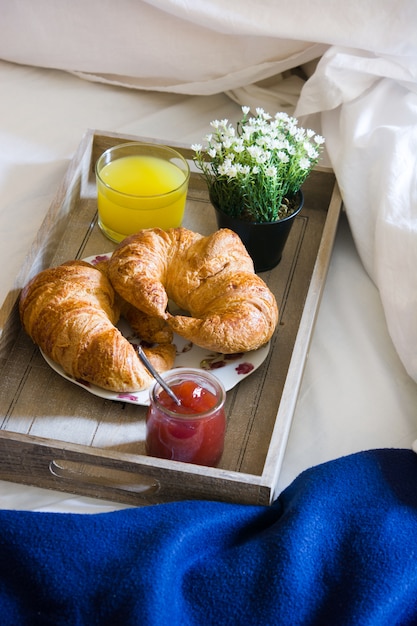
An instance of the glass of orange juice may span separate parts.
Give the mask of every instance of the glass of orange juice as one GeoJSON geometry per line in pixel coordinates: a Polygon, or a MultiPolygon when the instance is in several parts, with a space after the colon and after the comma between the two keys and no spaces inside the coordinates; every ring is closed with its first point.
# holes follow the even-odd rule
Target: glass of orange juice
{"type": "Polygon", "coordinates": [[[163,229],[180,226],[183,218],[190,174],[189,164],[179,152],[167,146],[135,142],[130,142],[111,147],[101,155],[96,164],[97,199],[98,205],[98,224],[103,233],[112,241],[119,242],[129,235],[145,228],[159,227],[163,229]]]}

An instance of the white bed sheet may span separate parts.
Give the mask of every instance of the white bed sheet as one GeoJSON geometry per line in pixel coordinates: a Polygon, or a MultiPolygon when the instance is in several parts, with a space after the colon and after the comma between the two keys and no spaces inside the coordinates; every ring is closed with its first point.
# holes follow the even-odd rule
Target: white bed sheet
{"type": "MultiPolygon", "coordinates": [[[[0,301],[16,286],[15,278],[83,133],[89,128],[142,135],[192,143],[200,140],[207,130],[208,121],[215,118],[236,118],[240,112],[240,107],[225,95],[192,96],[138,91],[83,80],[73,75],[55,70],[37,68],[0,61],[0,230],[2,237],[0,252],[0,301]]],[[[316,326],[280,478],[280,489],[284,488],[303,470],[313,465],[359,450],[383,447],[410,447],[417,434],[417,386],[406,373],[389,336],[379,294],[359,260],[347,221],[344,215],[341,220],[328,278],[316,326]]],[[[85,512],[89,513],[117,509],[122,505],[0,481],[0,508],[85,512]]]]}

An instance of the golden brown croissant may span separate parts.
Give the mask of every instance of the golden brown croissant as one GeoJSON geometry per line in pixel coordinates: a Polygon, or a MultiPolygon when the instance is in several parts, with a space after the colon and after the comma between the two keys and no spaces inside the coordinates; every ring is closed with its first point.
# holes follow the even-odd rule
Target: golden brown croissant
{"type": "MultiPolygon", "coordinates": [[[[152,382],[152,377],[142,364],[134,348],[116,327],[120,312],[113,289],[105,274],[87,263],[80,261],[71,261],[57,267],[44,270],[35,276],[22,290],[19,307],[23,327],[35,343],[68,374],[76,379],[84,380],[103,388],[116,392],[137,391],[147,388],[152,382]]],[[[144,350],[158,372],[172,368],[175,356],[175,345],[165,344],[144,350]]]]}
{"type": "Polygon", "coordinates": [[[108,271],[111,282],[123,298],[148,314],[166,319],[171,328],[179,335],[204,348],[223,353],[234,353],[256,349],[264,344],[271,338],[278,320],[278,307],[274,296],[261,278],[254,273],[253,262],[239,237],[229,229],[222,229],[207,237],[183,228],[173,228],[166,231],[157,228],[144,230],[125,239],[115,250],[109,262],[108,271]],[[169,298],[181,308],[189,312],[190,316],[170,314],[167,309],[169,298]]]}
{"type": "MultiPolygon", "coordinates": [[[[138,309],[124,299],[115,291],[115,304],[119,307],[121,314],[127,321],[134,332],[145,341],[149,343],[156,343],[160,344],[167,343],[172,343],[173,339],[173,332],[166,321],[160,317],[149,315],[138,309]]],[[[108,259],[95,264],[96,268],[105,273],[106,277],[109,278],[108,273],[108,259]]]]}

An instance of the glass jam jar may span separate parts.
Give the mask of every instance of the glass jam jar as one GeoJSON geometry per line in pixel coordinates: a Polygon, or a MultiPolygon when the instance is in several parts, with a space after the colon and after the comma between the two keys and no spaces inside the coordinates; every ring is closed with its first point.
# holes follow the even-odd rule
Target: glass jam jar
{"type": "Polygon", "coordinates": [[[180,400],[179,406],[157,382],[150,390],[150,404],[146,418],[146,452],[150,456],[208,466],[217,466],[223,453],[226,424],[226,419],[224,407],[226,392],[220,380],[209,372],[191,368],[179,368],[164,376],[164,380],[180,400]]]}

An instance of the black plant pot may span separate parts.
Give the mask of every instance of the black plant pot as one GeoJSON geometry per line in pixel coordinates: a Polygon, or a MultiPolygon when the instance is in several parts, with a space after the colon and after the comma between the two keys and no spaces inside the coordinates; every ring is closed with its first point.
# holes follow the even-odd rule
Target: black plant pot
{"type": "Polygon", "coordinates": [[[295,218],[302,209],[304,202],[304,197],[301,191],[298,191],[299,203],[297,208],[290,216],[274,222],[250,222],[229,216],[214,206],[218,228],[229,228],[238,234],[244,244],[254,263],[255,272],[261,272],[269,270],[278,265],[281,260],[283,251],[295,218]]]}

